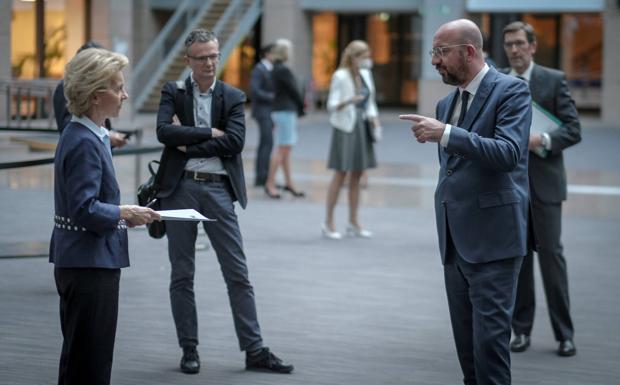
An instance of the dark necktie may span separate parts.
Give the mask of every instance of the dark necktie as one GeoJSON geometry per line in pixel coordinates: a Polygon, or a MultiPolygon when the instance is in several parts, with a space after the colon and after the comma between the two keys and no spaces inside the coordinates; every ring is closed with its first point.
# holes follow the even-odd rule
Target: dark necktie
{"type": "Polygon", "coordinates": [[[462,93],[461,104],[461,108],[459,116],[457,122],[457,127],[461,127],[461,125],[463,121],[466,114],[469,96],[471,94],[465,90],[463,90],[462,93]]]}

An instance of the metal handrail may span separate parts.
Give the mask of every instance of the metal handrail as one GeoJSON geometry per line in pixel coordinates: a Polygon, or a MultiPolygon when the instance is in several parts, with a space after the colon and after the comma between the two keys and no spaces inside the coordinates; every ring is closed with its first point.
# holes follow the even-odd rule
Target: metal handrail
{"type": "MultiPolygon", "coordinates": [[[[251,5],[243,14],[240,21],[237,24],[232,34],[224,41],[219,40],[221,45],[220,50],[222,60],[222,64],[217,67],[218,75],[223,70],[225,62],[234,48],[243,36],[249,30],[260,14],[261,4],[261,0],[254,0],[251,5]]],[[[241,7],[243,4],[242,0],[232,0],[229,4],[224,12],[214,27],[213,32],[218,36],[220,36],[222,29],[230,23],[236,17],[235,14],[244,9],[241,7]]],[[[182,80],[188,77],[192,69],[186,68],[181,74],[177,80],[182,80]]]]}
{"type": "Polygon", "coordinates": [[[166,38],[172,33],[174,28],[184,15],[186,10],[198,0],[184,0],[176,9],[174,13],[143,55],[139,62],[134,66],[132,75],[136,78],[140,76],[145,70],[148,64],[155,60],[158,52],[164,43],[166,38]]]}
{"type": "Polygon", "coordinates": [[[0,94],[4,95],[6,99],[6,106],[4,106],[6,115],[6,126],[13,126],[12,122],[21,128],[24,121],[26,127],[30,128],[33,120],[33,115],[36,117],[45,117],[49,126],[53,124],[54,115],[53,106],[53,93],[58,83],[58,79],[53,79],[45,78],[28,80],[24,79],[0,80],[0,94]],[[22,99],[26,99],[26,117],[22,119],[22,99]],[[31,110],[31,102],[35,101],[36,110],[31,110]],[[14,119],[11,118],[13,109],[15,112],[14,119]]]}
{"type": "MultiPolygon", "coordinates": [[[[174,44],[166,54],[163,60],[159,60],[155,57],[143,58],[149,60],[145,63],[157,63],[157,68],[154,72],[148,71],[150,76],[148,81],[141,85],[140,82],[140,75],[133,74],[132,90],[136,94],[134,107],[138,108],[143,105],[153,87],[155,86],[168,67],[175,59],[177,55],[184,43],[184,39],[181,38],[176,40],[174,44]]],[[[205,14],[212,6],[213,0],[202,1],[203,4],[192,18],[187,24],[181,36],[187,36],[191,30],[195,29],[205,14]]],[[[167,34],[163,35],[163,30],[158,36],[152,47],[157,47],[157,45],[162,45],[164,41],[168,36],[175,26],[166,29],[167,34]]]]}

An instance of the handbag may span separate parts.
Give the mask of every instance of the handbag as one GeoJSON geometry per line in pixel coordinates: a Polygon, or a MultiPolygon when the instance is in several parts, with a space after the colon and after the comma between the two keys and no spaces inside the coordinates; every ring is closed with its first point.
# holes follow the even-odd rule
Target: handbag
{"type": "MultiPolygon", "coordinates": [[[[146,182],[142,183],[137,190],[137,199],[140,206],[146,206],[156,198],[160,188],[158,181],[157,174],[159,171],[159,166],[157,172],[152,168],[154,164],[160,165],[160,161],[153,160],[148,163],[148,168],[151,175],[149,177],[146,182]]],[[[165,222],[161,221],[154,221],[146,225],[149,234],[152,238],[159,239],[165,235],[165,222]]],[[[150,206],[154,210],[160,209],[160,202],[157,201],[150,206]]]]}
{"type": "Polygon", "coordinates": [[[382,127],[380,126],[374,126],[369,119],[365,120],[366,131],[369,139],[372,143],[376,143],[382,140],[382,127]]]}

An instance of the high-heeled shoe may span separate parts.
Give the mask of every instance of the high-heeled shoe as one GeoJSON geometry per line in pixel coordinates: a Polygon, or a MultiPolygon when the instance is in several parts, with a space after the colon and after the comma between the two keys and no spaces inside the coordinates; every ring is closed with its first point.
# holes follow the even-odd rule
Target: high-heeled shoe
{"type": "Polygon", "coordinates": [[[324,222],[321,227],[321,230],[323,237],[328,238],[326,239],[339,240],[343,238],[342,234],[337,231],[332,231],[324,222]]]}
{"type": "Polygon", "coordinates": [[[371,231],[349,224],[346,230],[347,236],[352,237],[356,237],[369,239],[373,237],[373,233],[371,231]]]}
{"type": "Polygon", "coordinates": [[[264,190],[265,192],[268,197],[272,199],[280,199],[281,197],[282,196],[278,193],[272,193],[266,185],[264,188],[264,190]]]}
{"type": "Polygon", "coordinates": [[[305,192],[295,190],[289,186],[284,186],[283,189],[284,191],[288,191],[289,192],[295,197],[305,197],[305,192]]]}

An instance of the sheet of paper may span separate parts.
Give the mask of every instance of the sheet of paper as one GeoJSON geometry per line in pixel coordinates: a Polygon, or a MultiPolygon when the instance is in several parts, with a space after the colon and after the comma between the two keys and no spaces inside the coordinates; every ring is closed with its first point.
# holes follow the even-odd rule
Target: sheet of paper
{"type": "Polygon", "coordinates": [[[553,115],[534,101],[532,104],[532,120],[530,130],[530,134],[539,134],[545,132],[549,132],[554,130],[561,126],[562,123],[553,115]]]}
{"type": "Polygon", "coordinates": [[[211,219],[204,216],[195,210],[193,209],[180,209],[176,210],[160,210],[156,212],[161,215],[162,220],[187,221],[216,221],[215,219],[211,219]]]}
{"type": "MultiPolygon", "coordinates": [[[[535,102],[532,102],[532,120],[530,128],[530,134],[540,134],[544,132],[549,132],[554,130],[561,126],[562,123],[553,115],[535,102]]],[[[544,158],[548,155],[548,151],[543,146],[530,150],[540,157],[544,158]]]]}

